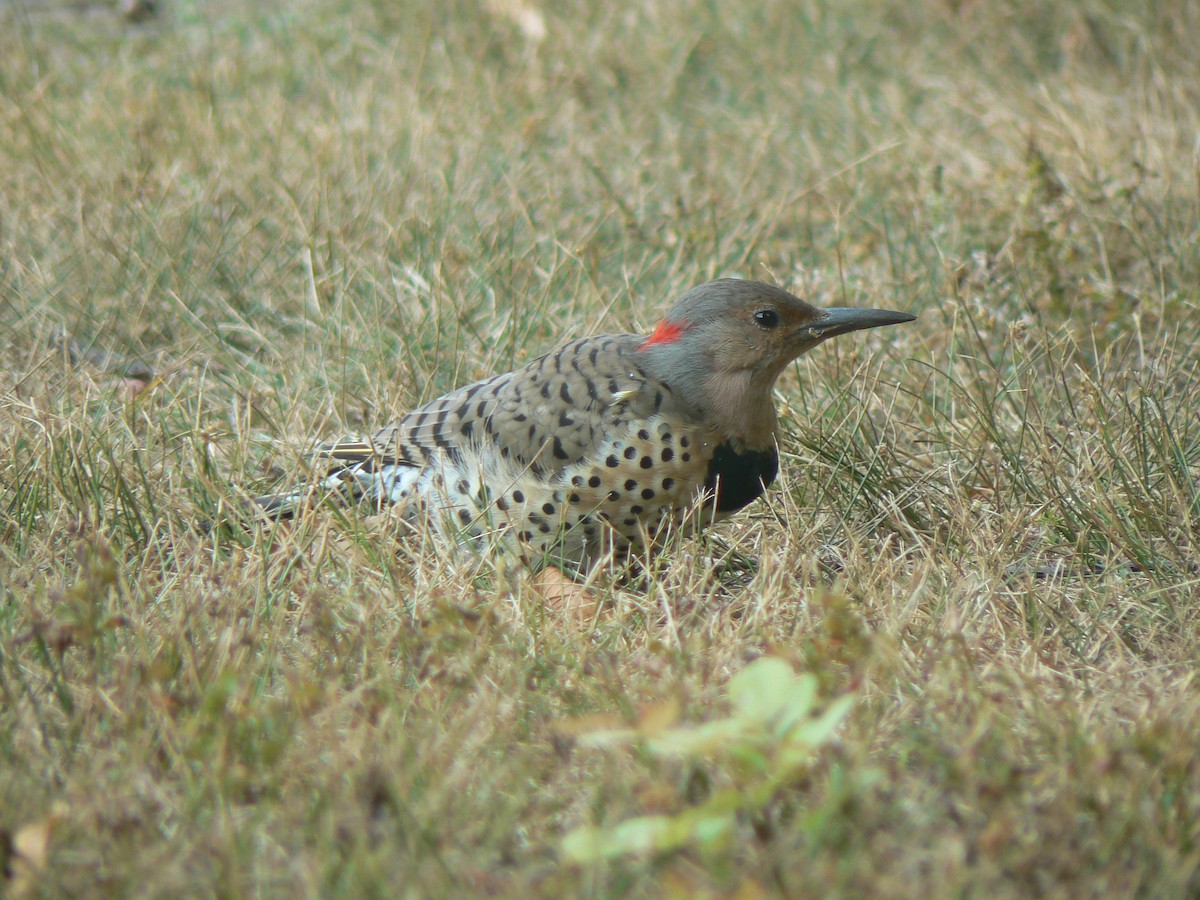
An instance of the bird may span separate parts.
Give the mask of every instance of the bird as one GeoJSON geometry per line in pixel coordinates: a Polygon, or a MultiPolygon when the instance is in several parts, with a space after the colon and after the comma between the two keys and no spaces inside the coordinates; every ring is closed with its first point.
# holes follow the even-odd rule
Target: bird
{"type": "MultiPolygon", "coordinates": [[[[515,370],[467,384],[416,409],[366,439],[339,440],[318,451],[330,468],[322,484],[354,501],[395,508],[404,523],[427,523],[469,543],[490,540],[516,550],[523,560],[582,571],[608,559],[659,546],[670,532],[692,533],[743,509],[761,496],[777,477],[779,422],[774,403],[775,381],[791,362],[828,339],[854,331],[914,321],[910,313],[868,308],[818,308],[775,285],[725,277],[685,291],[649,334],[615,334],[575,339],[515,370]]],[[[295,514],[305,491],[257,497],[257,508],[276,519],[295,514]]]]}

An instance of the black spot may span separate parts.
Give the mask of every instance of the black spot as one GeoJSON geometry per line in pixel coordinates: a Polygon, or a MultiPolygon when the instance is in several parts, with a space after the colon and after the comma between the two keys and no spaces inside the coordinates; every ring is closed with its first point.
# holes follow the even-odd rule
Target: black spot
{"type": "Polygon", "coordinates": [[[514,490],[512,493],[512,498],[514,502],[519,503],[524,502],[525,498],[523,492],[519,490],[514,490]]]}
{"type": "Polygon", "coordinates": [[[649,431],[645,429],[640,429],[637,436],[640,440],[647,441],[650,439],[650,435],[649,431]]]}
{"type": "Polygon", "coordinates": [[[664,491],[670,491],[675,483],[674,479],[669,477],[665,477],[662,482],[662,487],[664,491]]]}
{"type": "Polygon", "coordinates": [[[523,413],[519,413],[515,415],[514,420],[522,423],[527,421],[527,416],[523,413]]]}
{"type": "Polygon", "coordinates": [[[589,487],[594,488],[599,488],[601,485],[601,479],[598,475],[594,475],[589,478],[588,483],[589,487]]]}
{"type": "Polygon", "coordinates": [[[617,491],[613,490],[608,492],[607,496],[607,500],[611,502],[615,502],[619,501],[621,494],[617,491]]]}
{"type": "Polygon", "coordinates": [[[653,459],[648,455],[642,457],[640,464],[641,468],[645,469],[649,469],[653,467],[654,463],[653,459]]]}
{"type": "Polygon", "coordinates": [[[532,540],[534,536],[533,533],[527,530],[523,530],[518,535],[518,540],[521,542],[528,542],[532,540]]]}
{"type": "Polygon", "coordinates": [[[683,452],[681,455],[681,461],[685,463],[689,462],[691,458],[691,454],[688,452],[683,452]]]}
{"type": "Polygon", "coordinates": [[[768,449],[737,452],[728,443],[717,446],[709,464],[705,487],[714,492],[716,509],[721,512],[732,512],[740,509],[759,497],[774,480],[778,472],[778,454],[774,447],[768,449]]]}
{"type": "Polygon", "coordinates": [[[498,510],[503,511],[507,510],[509,507],[508,501],[504,497],[500,497],[496,502],[495,505],[498,510]]]}
{"type": "Polygon", "coordinates": [[[552,530],[550,525],[545,522],[541,522],[538,526],[539,531],[544,534],[549,534],[552,530]]]}
{"type": "Polygon", "coordinates": [[[584,479],[581,475],[577,475],[572,477],[571,482],[572,486],[578,487],[582,487],[584,483],[584,479]]]}
{"type": "Polygon", "coordinates": [[[656,413],[661,407],[664,399],[664,396],[661,391],[656,391],[654,405],[653,409],[656,413]]]}
{"type": "Polygon", "coordinates": [[[644,488],[641,493],[642,498],[646,500],[651,500],[655,495],[655,491],[651,488],[644,488]]]}
{"type": "Polygon", "coordinates": [[[545,503],[542,508],[543,512],[547,515],[552,515],[556,512],[554,504],[549,503],[545,503]]]}
{"type": "Polygon", "coordinates": [[[632,478],[626,480],[624,486],[626,491],[632,492],[637,489],[638,484],[637,480],[632,478]]]}
{"type": "Polygon", "coordinates": [[[593,538],[597,535],[597,527],[595,524],[591,524],[589,519],[589,523],[584,525],[583,530],[586,537],[593,538]]]}
{"type": "Polygon", "coordinates": [[[470,438],[473,431],[473,421],[464,421],[460,427],[460,433],[466,438],[470,438]]]}
{"type": "Polygon", "coordinates": [[[571,416],[564,412],[560,414],[558,422],[559,426],[564,428],[568,428],[574,425],[575,421],[571,416]]]}
{"type": "Polygon", "coordinates": [[[661,452],[661,460],[664,462],[669,462],[673,459],[674,455],[673,449],[669,448],[664,448],[661,452]]]}
{"type": "Polygon", "coordinates": [[[630,507],[630,512],[632,515],[639,516],[643,514],[645,510],[643,506],[639,504],[636,504],[630,507]]]}
{"type": "Polygon", "coordinates": [[[624,458],[631,460],[635,458],[638,452],[636,447],[632,446],[627,446],[624,451],[624,458]]]}
{"type": "Polygon", "coordinates": [[[472,513],[467,509],[461,507],[458,511],[458,518],[463,525],[469,525],[472,520],[472,513]]]}
{"type": "Polygon", "coordinates": [[[623,520],[623,524],[627,527],[631,528],[636,526],[638,522],[637,517],[627,517],[623,520]]]}
{"type": "Polygon", "coordinates": [[[542,397],[548,399],[550,398],[551,392],[551,382],[546,382],[542,387],[540,391],[542,397]]]}
{"type": "Polygon", "coordinates": [[[560,388],[560,397],[562,401],[568,404],[573,404],[568,385],[565,381],[560,388]]]}
{"type": "Polygon", "coordinates": [[[679,440],[680,447],[685,448],[690,445],[690,438],[686,435],[682,435],[679,440]]]}
{"type": "Polygon", "coordinates": [[[568,459],[568,454],[563,445],[561,439],[556,435],[553,440],[553,454],[556,459],[564,460],[568,459]]]}
{"type": "Polygon", "coordinates": [[[581,496],[577,493],[572,492],[568,498],[568,502],[572,504],[579,504],[582,500],[581,496]]]}
{"type": "Polygon", "coordinates": [[[619,466],[619,458],[615,455],[611,455],[607,457],[605,462],[606,466],[611,468],[615,468],[619,466]]]}
{"type": "Polygon", "coordinates": [[[456,484],[455,488],[458,493],[466,494],[469,490],[469,486],[466,480],[460,480],[456,484]]]}

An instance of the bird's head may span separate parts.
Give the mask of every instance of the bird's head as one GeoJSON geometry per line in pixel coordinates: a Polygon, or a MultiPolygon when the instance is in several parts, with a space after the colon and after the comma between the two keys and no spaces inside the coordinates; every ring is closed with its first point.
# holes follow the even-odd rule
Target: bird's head
{"type": "Polygon", "coordinates": [[[857,330],[912,321],[916,317],[906,313],[866,308],[818,308],[773,285],[736,279],[722,279],[697,286],[683,295],[640,347],[640,354],[648,370],[676,390],[685,401],[706,415],[731,416],[752,441],[764,427],[773,432],[775,422],[771,393],[775,380],[789,363],[829,338],[857,330]]]}

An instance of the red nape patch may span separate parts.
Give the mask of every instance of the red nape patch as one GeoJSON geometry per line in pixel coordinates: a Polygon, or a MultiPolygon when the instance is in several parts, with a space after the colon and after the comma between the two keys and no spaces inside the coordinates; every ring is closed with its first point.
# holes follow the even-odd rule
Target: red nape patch
{"type": "Polygon", "coordinates": [[[685,323],[679,323],[662,320],[654,331],[643,343],[643,348],[655,344],[661,344],[672,343],[678,340],[690,327],[685,323]]]}

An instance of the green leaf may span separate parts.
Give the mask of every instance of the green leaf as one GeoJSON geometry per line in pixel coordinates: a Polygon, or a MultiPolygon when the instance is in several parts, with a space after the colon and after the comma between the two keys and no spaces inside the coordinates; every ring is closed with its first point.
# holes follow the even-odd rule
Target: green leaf
{"type": "Polygon", "coordinates": [[[853,695],[845,695],[830,702],[829,706],[820,715],[801,724],[791,730],[786,739],[789,744],[803,744],[813,748],[828,741],[834,731],[849,711],[855,699],[853,695]]]}
{"type": "Polygon", "coordinates": [[[775,728],[776,737],[786,737],[796,724],[801,722],[809,716],[816,701],[818,684],[815,676],[807,673],[800,676],[794,676],[788,697],[779,713],[775,728]]]}
{"type": "Polygon", "coordinates": [[[670,817],[662,816],[647,816],[630,819],[611,828],[587,827],[578,829],[565,836],[561,846],[564,856],[574,862],[589,862],[626,855],[647,854],[680,845],[686,839],[686,835],[680,835],[679,823],[670,817]]]}
{"type": "Polygon", "coordinates": [[[776,657],[762,657],[747,666],[731,678],[727,690],[732,704],[739,716],[761,723],[768,723],[777,717],[780,712],[796,700],[794,688],[796,677],[790,665],[785,661],[776,657]]]}
{"type": "Polygon", "coordinates": [[[729,815],[711,815],[697,817],[692,826],[692,832],[696,841],[703,844],[712,845],[724,840],[729,833],[734,823],[734,818],[729,815]]]}
{"type": "Polygon", "coordinates": [[[741,723],[731,719],[722,719],[691,727],[684,727],[671,729],[662,733],[648,742],[648,746],[652,753],[661,756],[697,756],[725,749],[741,737],[744,727],[741,723]]]}
{"type": "Polygon", "coordinates": [[[576,740],[578,745],[582,746],[601,747],[615,744],[628,743],[638,738],[639,734],[635,729],[619,729],[599,730],[579,735],[576,740]]]}
{"type": "Polygon", "coordinates": [[[571,862],[585,863],[629,855],[645,855],[675,850],[694,842],[709,844],[723,840],[735,822],[732,813],[710,814],[701,809],[682,813],[676,817],[660,816],[648,816],[629,819],[609,829],[589,826],[577,829],[564,837],[560,846],[563,856],[571,862]]]}

